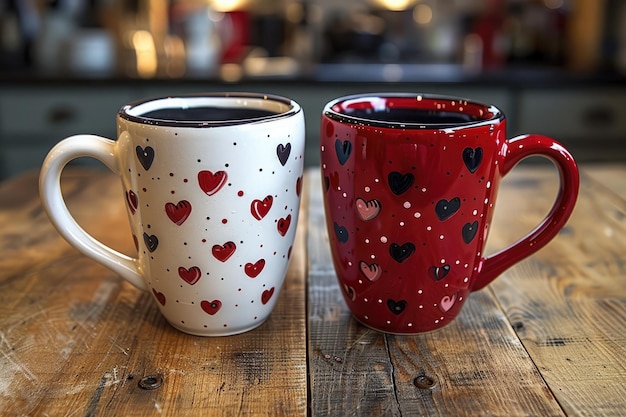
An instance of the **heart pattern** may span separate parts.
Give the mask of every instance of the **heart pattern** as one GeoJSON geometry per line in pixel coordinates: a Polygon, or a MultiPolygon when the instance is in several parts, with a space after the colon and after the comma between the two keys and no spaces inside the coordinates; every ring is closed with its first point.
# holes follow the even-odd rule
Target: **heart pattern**
{"type": "Polygon", "coordinates": [[[264,290],[261,297],[261,301],[263,305],[267,304],[269,302],[273,295],[275,291],[275,287],[273,287],[268,290],[264,290]]]}
{"type": "Polygon", "coordinates": [[[442,199],[437,202],[435,209],[437,216],[439,220],[444,221],[448,219],[453,215],[459,210],[461,205],[461,201],[459,197],[455,197],[448,201],[449,200],[442,199]]]}
{"type": "Polygon", "coordinates": [[[414,244],[410,242],[407,242],[401,245],[396,243],[392,243],[389,248],[389,252],[392,258],[399,263],[401,263],[405,261],[414,253],[416,249],[414,244]]]}
{"type": "Polygon", "coordinates": [[[334,223],[334,229],[335,235],[339,242],[343,243],[347,242],[349,238],[349,234],[347,228],[336,223],[334,223]]]}
{"type": "Polygon", "coordinates": [[[262,220],[267,214],[271,208],[273,203],[273,198],[271,195],[267,195],[263,200],[256,199],[252,201],[250,208],[251,213],[256,220],[262,220]]]}
{"type": "Polygon", "coordinates": [[[136,154],[139,161],[142,166],[146,171],[149,170],[153,162],[155,155],[154,149],[147,145],[144,149],[140,146],[136,146],[136,154]]]}
{"type": "Polygon", "coordinates": [[[286,145],[279,144],[276,149],[276,152],[281,165],[285,166],[290,155],[291,151],[291,143],[287,143],[286,145]]]}
{"type": "Polygon", "coordinates": [[[144,242],[147,248],[151,253],[155,251],[157,249],[159,242],[157,236],[153,235],[148,235],[148,234],[144,232],[143,236],[144,242]]]}
{"type": "Polygon", "coordinates": [[[342,141],[338,139],[335,142],[335,149],[338,160],[341,165],[345,164],[349,158],[352,151],[352,144],[349,140],[342,141]]]}
{"type": "Polygon", "coordinates": [[[379,265],[375,263],[369,264],[364,261],[359,261],[359,268],[362,274],[371,282],[375,282],[381,277],[382,273],[382,269],[379,265]]]}
{"type": "Polygon", "coordinates": [[[211,196],[215,194],[222,189],[222,188],[226,183],[228,176],[226,171],[221,170],[214,172],[207,170],[201,170],[197,175],[199,185],[202,191],[209,196],[211,196]]]}
{"type": "Polygon", "coordinates": [[[462,235],[463,241],[467,244],[468,244],[473,240],[477,233],[479,224],[478,225],[478,221],[473,221],[475,222],[467,223],[465,224],[462,229],[462,235]]]}
{"type": "Polygon", "coordinates": [[[375,199],[373,199],[366,201],[361,198],[357,198],[356,201],[355,207],[360,218],[364,221],[368,221],[374,219],[379,213],[381,209],[381,205],[379,201],[375,199]]]}
{"type": "Polygon", "coordinates": [[[277,223],[277,229],[279,233],[281,236],[285,236],[287,233],[291,223],[292,218],[290,213],[286,218],[280,218],[277,223]]]}
{"type": "Polygon", "coordinates": [[[220,310],[222,306],[222,301],[216,299],[212,301],[203,300],[200,304],[202,310],[206,313],[213,316],[214,315],[220,310]]]}
{"type": "Polygon", "coordinates": [[[483,149],[480,147],[474,148],[468,147],[463,150],[463,159],[464,163],[467,168],[472,174],[476,172],[479,166],[482,161],[483,153],[483,149]]]}
{"type": "Polygon", "coordinates": [[[387,305],[389,309],[393,314],[398,315],[400,314],[406,309],[407,303],[405,300],[402,300],[396,301],[392,299],[388,299],[387,301],[387,305]]]}
{"type": "Polygon", "coordinates": [[[451,268],[449,264],[446,264],[440,267],[434,266],[432,266],[429,270],[431,275],[435,281],[440,281],[444,279],[448,274],[450,272],[450,268],[451,268]]]}
{"type": "Polygon", "coordinates": [[[128,206],[132,214],[134,215],[138,207],[139,201],[138,203],[138,198],[136,194],[133,190],[129,190],[126,194],[126,198],[128,206]]]}
{"type": "Polygon", "coordinates": [[[410,173],[403,174],[397,171],[393,171],[388,174],[388,180],[389,186],[392,192],[396,195],[400,195],[408,191],[413,184],[414,180],[414,175],[410,173]]]}
{"type": "Polygon", "coordinates": [[[164,294],[161,292],[157,292],[153,287],[152,291],[153,295],[160,305],[165,306],[166,302],[166,298],[164,294]]]}
{"type": "Polygon", "coordinates": [[[182,225],[186,221],[190,214],[192,209],[191,203],[186,200],[182,200],[175,204],[170,202],[166,203],[165,208],[166,213],[168,217],[171,221],[177,225],[182,225]]]}
{"type": "Polygon", "coordinates": [[[236,244],[232,241],[228,241],[222,245],[217,244],[212,247],[212,253],[214,257],[218,260],[222,262],[226,262],[235,252],[236,248],[236,244]]]}
{"type": "Polygon", "coordinates": [[[456,293],[451,296],[445,295],[441,300],[439,304],[439,305],[441,309],[444,313],[449,311],[453,306],[457,298],[457,293],[456,293]]]}
{"type": "Polygon", "coordinates": [[[181,279],[182,279],[189,284],[193,285],[198,282],[202,274],[200,268],[196,266],[193,266],[188,269],[182,266],[178,267],[178,273],[181,279]]]}
{"type": "Polygon", "coordinates": [[[263,270],[265,266],[265,259],[260,259],[254,263],[246,263],[244,267],[245,274],[249,277],[252,278],[256,278],[263,270]]]}

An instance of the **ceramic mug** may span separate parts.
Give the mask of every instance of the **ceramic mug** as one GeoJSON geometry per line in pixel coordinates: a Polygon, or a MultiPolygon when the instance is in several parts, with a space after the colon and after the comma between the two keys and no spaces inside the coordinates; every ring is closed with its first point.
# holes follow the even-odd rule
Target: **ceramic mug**
{"type": "Polygon", "coordinates": [[[73,246],[152,295],[162,314],[172,326],[186,333],[204,336],[230,335],[252,330],[268,318],[278,298],[286,273],[297,225],[301,190],[304,149],[304,116],[300,106],[292,100],[275,96],[236,93],[183,96],[138,101],[121,107],[117,115],[117,141],[90,135],[80,135],[67,138],[56,145],[45,158],[40,177],[40,192],[44,207],[59,233],[73,246]],[[120,176],[130,224],[138,254],[136,258],[123,255],[93,239],[75,221],[67,210],[60,189],[60,174],[67,163],[80,156],[95,157],[120,176]]]}
{"type": "Polygon", "coordinates": [[[419,94],[400,94],[392,93],[350,96],[334,100],[324,107],[321,124],[321,155],[325,209],[333,261],[343,295],[354,317],[367,326],[387,333],[410,334],[435,330],[449,323],[458,315],[470,292],[483,288],[506,269],[538,250],[550,241],[566,223],[574,207],[579,187],[579,175],[575,161],[564,147],[552,139],[539,135],[526,135],[507,140],[505,115],[493,106],[463,99],[419,94]],[[560,190],[551,211],[537,228],[509,247],[488,257],[483,252],[501,179],[521,160],[532,155],[546,157],[557,166],[560,180],[560,190]]]}

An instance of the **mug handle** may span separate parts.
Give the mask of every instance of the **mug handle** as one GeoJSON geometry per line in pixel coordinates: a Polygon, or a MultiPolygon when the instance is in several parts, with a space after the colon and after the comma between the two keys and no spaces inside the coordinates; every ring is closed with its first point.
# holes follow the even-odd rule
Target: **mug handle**
{"type": "Polygon", "coordinates": [[[60,234],[73,246],[87,256],[95,260],[118,274],[140,289],[147,291],[147,287],[141,275],[138,259],[127,256],[110,248],[97,240],[86,232],[75,220],[68,210],[62,195],[60,181],[61,174],[64,168],[70,161],[79,157],[91,157],[100,161],[116,174],[120,174],[116,157],[117,149],[116,142],[99,136],[91,135],[76,135],[64,139],[53,147],[44,160],[39,178],[39,191],[43,206],[53,224],[60,234]]]}
{"type": "Polygon", "coordinates": [[[534,135],[521,135],[506,142],[504,146],[505,153],[501,170],[502,177],[506,175],[523,159],[530,156],[542,156],[551,160],[558,169],[560,184],[559,191],[551,210],[537,227],[515,243],[504,249],[481,260],[478,271],[471,288],[472,291],[481,290],[508,268],[539,250],[552,240],[567,222],[574,208],[578,195],[580,179],[577,166],[572,156],[561,144],[546,136],[532,134],[534,135]]]}

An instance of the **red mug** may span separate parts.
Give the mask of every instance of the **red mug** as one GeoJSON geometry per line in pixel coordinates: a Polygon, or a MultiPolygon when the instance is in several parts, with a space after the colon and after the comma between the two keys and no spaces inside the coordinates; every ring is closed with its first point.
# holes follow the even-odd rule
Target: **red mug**
{"type": "Polygon", "coordinates": [[[579,188],[579,175],[576,163],[569,152],[555,140],[541,135],[524,135],[508,140],[506,136],[506,121],[503,113],[494,106],[458,98],[420,94],[389,93],[357,95],[337,99],[324,106],[321,123],[321,156],[325,211],[333,262],[344,298],[354,317],[366,326],[385,333],[412,334],[435,330],[451,322],[459,313],[470,292],[483,288],[505,270],[546,245],[566,223],[575,205],[579,188]],[[483,252],[501,179],[522,159],[536,155],[549,158],[559,170],[560,190],[551,211],[536,228],[514,244],[492,255],[485,256],[483,252]]]}

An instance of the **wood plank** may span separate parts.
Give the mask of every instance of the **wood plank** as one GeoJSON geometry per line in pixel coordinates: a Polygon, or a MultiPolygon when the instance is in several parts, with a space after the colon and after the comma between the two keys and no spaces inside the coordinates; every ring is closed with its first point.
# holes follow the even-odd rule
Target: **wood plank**
{"type": "MultiPolygon", "coordinates": [[[[275,310],[269,320],[256,330],[241,335],[217,338],[193,337],[174,330],[161,316],[149,295],[136,289],[113,273],[78,253],[57,235],[41,210],[36,193],[35,174],[0,185],[0,357],[0,415],[116,415],[133,416],[156,415],[216,415],[305,416],[307,411],[306,338],[305,328],[306,212],[301,215],[287,278],[275,310]],[[153,390],[141,389],[138,384],[142,377],[156,375],[163,378],[161,386],[153,390]]],[[[118,180],[110,173],[71,170],[63,182],[70,209],[94,236],[123,251],[132,253],[133,248],[118,180]]]]}
{"type": "MultiPolygon", "coordinates": [[[[583,170],[580,196],[575,210],[567,226],[556,239],[536,254],[507,271],[497,280],[489,286],[548,385],[567,414],[571,416],[626,416],[626,364],[626,252],[626,202],[623,183],[624,169],[583,170]]],[[[501,188],[493,229],[494,234],[489,241],[499,248],[505,242],[514,240],[539,222],[552,203],[548,195],[555,196],[557,180],[545,167],[519,168],[510,175],[501,188]]]]}
{"type": "Polygon", "coordinates": [[[309,260],[309,358],[312,416],[433,415],[477,416],[488,415],[525,416],[529,415],[560,416],[564,414],[489,291],[472,294],[460,316],[450,325],[436,332],[413,336],[384,335],[358,324],[350,315],[340,293],[332,265],[324,218],[319,171],[308,171],[308,178],[311,185],[308,244],[309,260]],[[432,388],[427,385],[430,380],[435,384],[432,388]]]}

